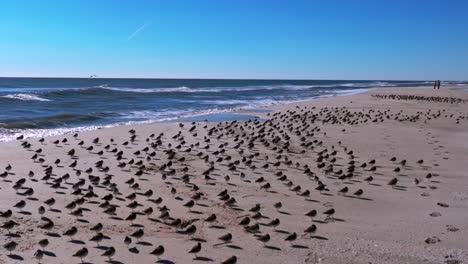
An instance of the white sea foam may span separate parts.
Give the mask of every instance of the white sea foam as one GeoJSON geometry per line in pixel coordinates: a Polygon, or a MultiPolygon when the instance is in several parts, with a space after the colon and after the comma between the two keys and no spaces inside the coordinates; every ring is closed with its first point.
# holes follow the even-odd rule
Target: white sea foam
{"type": "Polygon", "coordinates": [[[1,97],[5,98],[21,100],[26,101],[41,101],[45,102],[47,101],[51,101],[51,100],[39,97],[39,96],[31,94],[18,93],[16,94],[9,94],[1,97]]]}

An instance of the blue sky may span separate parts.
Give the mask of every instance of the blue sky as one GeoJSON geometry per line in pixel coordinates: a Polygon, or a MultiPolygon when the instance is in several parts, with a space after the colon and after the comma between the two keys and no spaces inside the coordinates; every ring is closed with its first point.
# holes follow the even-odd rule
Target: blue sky
{"type": "Polygon", "coordinates": [[[193,78],[353,79],[444,79],[459,80],[468,78],[468,1],[396,0],[381,1],[377,0],[329,0],[325,1],[307,0],[172,0],[168,1],[92,0],[67,1],[61,0],[0,0],[0,76],[33,76],[84,77],[94,74],[105,77],[172,78],[180,77],[193,78]]]}

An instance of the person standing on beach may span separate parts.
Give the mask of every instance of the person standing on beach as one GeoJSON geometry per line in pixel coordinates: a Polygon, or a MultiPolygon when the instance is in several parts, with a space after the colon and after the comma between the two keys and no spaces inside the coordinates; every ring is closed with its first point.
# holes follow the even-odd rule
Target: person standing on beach
{"type": "Polygon", "coordinates": [[[434,80],[434,84],[433,89],[436,89],[437,83],[439,82],[435,81],[434,80]]]}
{"type": "Polygon", "coordinates": [[[440,88],[441,83],[439,79],[437,82],[437,89],[441,89],[440,88]]]}

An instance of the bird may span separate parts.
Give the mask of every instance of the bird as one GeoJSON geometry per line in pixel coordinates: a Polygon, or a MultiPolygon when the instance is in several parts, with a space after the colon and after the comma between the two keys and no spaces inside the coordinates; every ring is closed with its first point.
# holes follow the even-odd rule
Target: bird
{"type": "Polygon", "coordinates": [[[63,235],[71,237],[69,238],[72,239],[72,238],[76,233],[77,235],[78,229],[74,226],[72,226],[72,227],[64,232],[63,235]]]}
{"type": "Polygon", "coordinates": [[[338,194],[345,195],[346,195],[346,194],[348,191],[349,190],[347,186],[345,186],[345,187],[339,190],[338,193],[338,194]]]}
{"type": "Polygon", "coordinates": [[[47,239],[41,239],[38,243],[39,246],[43,248],[46,248],[49,244],[49,240],[47,239]]]}
{"type": "Polygon", "coordinates": [[[392,186],[392,188],[398,183],[398,179],[396,178],[391,179],[388,183],[388,185],[392,186]]]}
{"type": "Polygon", "coordinates": [[[43,250],[39,249],[34,253],[34,257],[40,262],[37,263],[42,263],[39,261],[41,261],[44,255],[44,254],[43,250]]]}
{"type": "Polygon", "coordinates": [[[361,189],[359,189],[352,194],[357,197],[361,197],[362,193],[363,195],[363,190],[361,189]]]}
{"type": "Polygon", "coordinates": [[[100,256],[104,256],[109,258],[109,261],[113,260],[112,259],[112,255],[113,257],[116,251],[116,249],[112,246],[108,248],[107,248],[103,254],[100,256]]]}
{"type": "Polygon", "coordinates": [[[26,202],[23,200],[20,201],[13,206],[14,207],[15,207],[21,210],[23,208],[26,206],[26,202]]]}
{"type": "Polygon", "coordinates": [[[82,247],[84,248],[79,249],[76,253],[71,256],[75,257],[80,258],[82,263],[83,263],[83,258],[85,258],[88,254],[88,249],[86,247],[82,247]]]}
{"type": "Polygon", "coordinates": [[[280,202],[278,202],[274,204],[274,208],[277,210],[281,209],[282,205],[282,203],[280,202]]]}
{"type": "Polygon", "coordinates": [[[257,237],[257,241],[258,240],[264,243],[264,244],[268,242],[271,238],[269,234],[267,234],[257,237]]]}
{"type": "Polygon", "coordinates": [[[223,264],[233,264],[237,263],[237,258],[236,256],[232,256],[222,262],[220,263],[223,264]]]}
{"type": "Polygon", "coordinates": [[[126,236],[124,239],[124,243],[127,247],[132,243],[132,239],[130,237],[126,236]]]}
{"type": "Polygon", "coordinates": [[[138,229],[138,230],[134,232],[129,236],[134,237],[138,240],[144,236],[144,230],[142,229],[138,229]]]}
{"type": "Polygon", "coordinates": [[[8,251],[9,251],[11,255],[11,251],[15,250],[18,244],[14,241],[11,241],[5,244],[4,245],[3,247],[8,251]]]}
{"type": "Polygon", "coordinates": [[[205,221],[206,222],[210,223],[215,222],[217,218],[216,214],[212,214],[206,218],[205,221]]]}
{"type": "Polygon", "coordinates": [[[194,254],[195,256],[196,257],[197,257],[197,253],[199,253],[200,252],[202,248],[202,244],[199,242],[194,246],[192,247],[188,253],[190,254],[194,254]]]}
{"type": "Polygon", "coordinates": [[[90,241],[96,242],[99,247],[99,243],[104,239],[104,235],[100,232],[99,232],[91,238],[90,241]]]}
{"type": "Polygon", "coordinates": [[[103,229],[103,224],[101,223],[99,223],[89,229],[92,231],[99,232],[103,229]]]}
{"type": "Polygon", "coordinates": [[[326,215],[326,219],[330,219],[335,213],[335,209],[333,208],[331,208],[322,213],[325,215],[326,215]]]}
{"type": "Polygon", "coordinates": [[[1,218],[5,218],[7,219],[11,217],[12,216],[12,212],[9,208],[7,211],[1,212],[0,211],[0,216],[1,218]]]}
{"type": "Polygon", "coordinates": [[[312,224],[312,225],[305,229],[304,232],[304,233],[309,234],[314,234],[316,232],[317,228],[315,224],[312,224]]]}
{"type": "Polygon", "coordinates": [[[162,245],[160,245],[154,249],[150,254],[153,255],[157,256],[159,261],[159,257],[164,253],[165,249],[162,245]]]}
{"type": "Polygon", "coordinates": [[[1,227],[2,228],[7,230],[9,234],[11,234],[10,231],[12,228],[18,225],[20,225],[12,220],[8,220],[8,221],[4,223],[1,227]]]}
{"type": "Polygon", "coordinates": [[[305,216],[307,216],[311,218],[311,219],[315,217],[317,215],[317,211],[315,210],[316,209],[312,210],[306,213],[305,216]]]}
{"type": "Polygon", "coordinates": [[[218,238],[220,240],[224,242],[225,243],[230,243],[233,237],[231,233],[228,233],[218,238]]]}
{"type": "Polygon", "coordinates": [[[285,240],[286,241],[292,242],[292,241],[296,240],[297,236],[297,234],[298,233],[294,232],[293,233],[288,235],[285,240]]]}

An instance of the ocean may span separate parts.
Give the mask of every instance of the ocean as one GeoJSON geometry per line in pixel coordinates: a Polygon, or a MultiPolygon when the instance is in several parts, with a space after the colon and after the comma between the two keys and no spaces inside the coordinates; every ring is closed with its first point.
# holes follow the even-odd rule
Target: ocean
{"type": "Polygon", "coordinates": [[[60,134],[69,131],[95,129],[99,127],[135,122],[152,122],[176,120],[182,118],[227,112],[239,109],[259,109],[272,105],[324,97],[358,93],[374,88],[431,85],[426,81],[370,81],[324,80],[234,80],[208,79],[122,79],[86,78],[0,78],[0,141],[12,140],[19,133],[31,136],[42,136],[60,134]]]}

